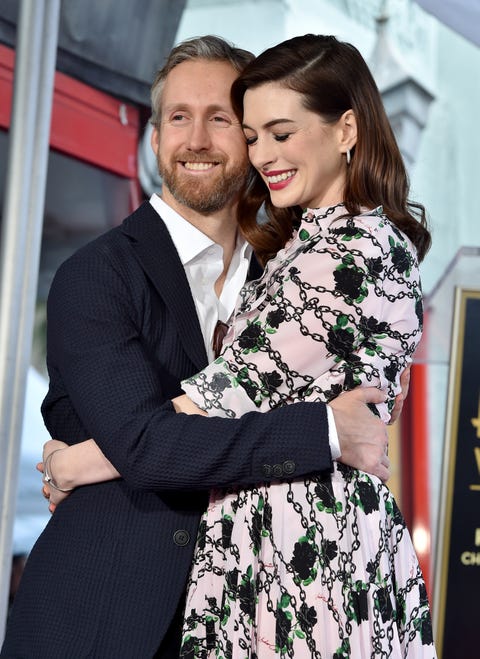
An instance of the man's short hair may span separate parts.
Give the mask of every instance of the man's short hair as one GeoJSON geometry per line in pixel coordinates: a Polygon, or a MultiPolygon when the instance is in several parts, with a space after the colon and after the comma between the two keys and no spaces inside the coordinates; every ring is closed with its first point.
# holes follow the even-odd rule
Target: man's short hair
{"type": "Polygon", "coordinates": [[[253,53],[237,47],[222,38],[212,35],[186,39],[172,49],[164,65],[157,73],[151,88],[151,113],[150,123],[155,126],[160,123],[161,115],[160,109],[162,92],[165,80],[169,72],[184,61],[200,59],[211,61],[229,62],[240,74],[248,63],[254,59],[253,53]]]}

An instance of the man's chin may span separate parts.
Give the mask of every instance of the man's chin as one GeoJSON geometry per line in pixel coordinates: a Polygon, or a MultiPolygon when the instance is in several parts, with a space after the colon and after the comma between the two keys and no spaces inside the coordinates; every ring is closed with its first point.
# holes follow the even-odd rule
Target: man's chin
{"type": "Polygon", "coordinates": [[[175,196],[177,202],[201,215],[209,215],[217,212],[225,208],[228,204],[225,199],[201,199],[189,197],[183,197],[175,196]]]}
{"type": "Polygon", "coordinates": [[[210,214],[223,209],[230,205],[237,196],[241,186],[241,182],[246,176],[245,170],[239,166],[235,171],[226,171],[219,166],[207,176],[201,176],[190,174],[184,170],[179,175],[178,171],[174,172],[165,168],[160,173],[163,179],[163,183],[177,202],[201,214],[210,214]]]}

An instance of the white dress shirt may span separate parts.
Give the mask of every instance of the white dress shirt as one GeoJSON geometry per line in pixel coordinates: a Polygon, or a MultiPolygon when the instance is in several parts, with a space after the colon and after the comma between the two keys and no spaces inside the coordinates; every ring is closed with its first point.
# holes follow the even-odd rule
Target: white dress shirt
{"type": "Polygon", "coordinates": [[[252,248],[239,233],[236,245],[220,296],[216,295],[214,285],[224,269],[223,256],[223,248],[182,217],[162,200],[158,195],[154,194],[149,201],[165,222],[184,268],[195,305],[209,361],[213,361],[214,357],[212,345],[213,333],[217,320],[227,322],[235,308],[237,297],[246,279],[252,252],[252,248]]]}
{"type": "MultiPolygon", "coordinates": [[[[217,320],[227,322],[235,308],[237,297],[246,279],[253,248],[238,234],[236,245],[220,297],[216,295],[214,287],[216,281],[223,271],[223,248],[212,240],[175,211],[156,194],[153,194],[150,199],[151,204],[161,217],[165,224],[176,248],[185,271],[195,305],[209,362],[214,360],[212,344],[213,334],[217,320]]],[[[333,460],[340,456],[339,442],[332,409],[327,405],[330,448],[333,460]]]]}

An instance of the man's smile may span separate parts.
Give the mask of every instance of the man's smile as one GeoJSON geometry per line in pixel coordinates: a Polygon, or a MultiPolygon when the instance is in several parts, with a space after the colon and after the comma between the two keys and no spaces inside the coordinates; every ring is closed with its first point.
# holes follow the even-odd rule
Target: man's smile
{"type": "Polygon", "coordinates": [[[216,162],[200,162],[182,161],[184,168],[190,171],[206,171],[212,169],[219,164],[216,162]]]}

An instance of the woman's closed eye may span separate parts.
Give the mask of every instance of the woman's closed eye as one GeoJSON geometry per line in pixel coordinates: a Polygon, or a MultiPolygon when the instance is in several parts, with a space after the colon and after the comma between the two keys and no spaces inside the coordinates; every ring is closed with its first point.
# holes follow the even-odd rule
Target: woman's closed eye
{"type": "MultiPolygon", "coordinates": [[[[291,133],[283,133],[279,134],[271,134],[273,135],[273,139],[278,142],[285,142],[291,135],[291,133]]],[[[246,142],[247,146],[253,146],[257,141],[257,136],[246,136],[246,142]]]]}

